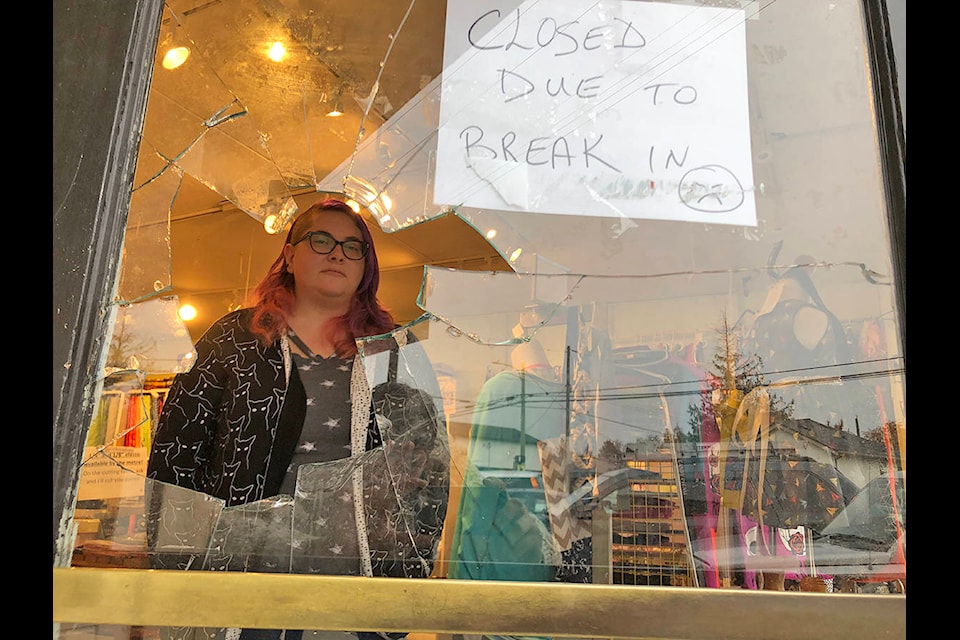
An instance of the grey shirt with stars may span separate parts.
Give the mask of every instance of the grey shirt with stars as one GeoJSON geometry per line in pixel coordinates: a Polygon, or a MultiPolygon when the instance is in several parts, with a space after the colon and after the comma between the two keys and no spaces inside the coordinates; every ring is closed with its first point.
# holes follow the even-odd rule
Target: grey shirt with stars
{"type": "Polygon", "coordinates": [[[306,413],[300,437],[280,489],[279,493],[294,496],[298,468],[304,464],[332,461],[349,457],[351,453],[351,379],[354,357],[342,359],[336,355],[326,358],[311,353],[291,331],[290,337],[308,356],[292,353],[294,366],[298,368],[299,375],[306,394],[306,413]]]}

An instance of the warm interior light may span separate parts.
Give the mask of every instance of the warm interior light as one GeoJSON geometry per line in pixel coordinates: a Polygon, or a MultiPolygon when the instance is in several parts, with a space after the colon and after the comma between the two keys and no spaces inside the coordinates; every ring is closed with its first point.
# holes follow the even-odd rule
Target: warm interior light
{"type": "Polygon", "coordinates": [[[491,240],[495,238],[497,234],[497,233],[496,229],[491,229],[486,232],[486,238],[491,240]]]}
{"type": "Polygon", "coordinates": [[[288,225],[298,211],[298,206],[294,198],[290,197],[283,205],[278,213],[274,214],[267,214],[264,218],[263,225],[266,233],[273,235],[282,232],[288,225]]]}
{"type": "Polygon", "coordinates": [[[193,305],[189,304],[185,304],[180,307],[178,312],[181,319],[185,321],[191,321],[197,317],[197,309],[193,305]]]}
{"type": "Polygon", "coordinates": [[[347,199],[345,203],[356,213],[360,213],[360,206],[358,202],[351,198],[352,199],[347,199]]]}
{"type": "Polygon", "coordinates": [[[186,61],[190,54],[190,50],[184,46],[179,46],[169,49],[163,58],[162,65],[165,69],[172,70],[177,68],[182,65],[186,61]]]}
{"type": "Polygon", "coordinates": [[[286,55],[286,50],[283,44],[279,42],[274,42],[271,46],[268,51],[268,56],[272,61],[276,62],[280,62],[286,55]]]}
{"type": "Polygon", "coordinates": [[[389,195],[384,191],[380,193],[380,197],[382,201],[384,207],[387,211],[391,211],[393,207],[393,202],[389,195]]]}
{"type": "Polygon", "coordinates": [[[518,259],[522,252],[522,248],[517,248],[511,255],[509,259],[510,262],[514,262],[518,259]]]}
{"type": "Polygon", "coordinates": [[[329,117],[338,117],[343,115],[343,106],[341,101],[339,97],[335,101],[333,108],[325,114],[329,117]]]}
{"type": "Polygon", "coordinates": [[[335,97],[332,104],[332,108],[325,114],[329,117],[338,117],[343,115],[343,110],[342,95],[343,87],[341,87],[336,93],[335,97]]]}
{"type": "Polygon", "coordinates": [[[264,223],[263,223],[265,231],[269,234],[275,234],[280,230],[276,228],[277,226],[278,216],[275,214],[268,214],[264,219],[264,223]]]}

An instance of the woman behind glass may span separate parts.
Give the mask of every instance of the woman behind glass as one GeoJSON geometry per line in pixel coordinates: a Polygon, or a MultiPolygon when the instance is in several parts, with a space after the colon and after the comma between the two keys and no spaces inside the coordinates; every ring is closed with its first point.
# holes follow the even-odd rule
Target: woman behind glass
{"type": "MultiPolygon", "coordinates": [[[[238,522],[251,522],[242,504],[259,516],[260,504],[322,509],[311,521],[330,523],[309,536],[350,551],[339,556],[284,560],[291,541],[271,560],[265,550],[259,558],[225,553],[229,530],[210,541],[203,568],[234,570],[426,577],[431,571],[445,513],[449,469],[445,433],[429,395],[415,392],[418,412],[408,407],[402,413],[421,416],[414,425],[383,419],[383,400],[375,411],[375,401],[384,394],[368,390],[363,368],[357,365],[357,338],[388,333],[396,328],[391,314],[378,302],[379,268],[372,236],[362,217],[341,201],[329,199],[318,201],[294,220],[281,253],[255,291],[255,306],[228,313],[214,323],[196,343],[197,361],[190,371],[176,376],[162,410],[148,463],[147,477],[219,498],[225,502],[220,521],[229,522],[230,513],[242,514],[238,522]],[[358,501],[368,516],[358,527],[351,517],[339,518],[308,487],[335,484],[348,488],[355,467],[367,468],[363,491],[349,491],[354,503],[345,513],[353,514],[358,501]],[[370,557],[382,565],[392,557],[394,566],[371,566],[370,557]],[[215,566],[219,552],[224,565],[215,566]],[[277,495],[281,500],[262,502],[277,495]]],[[[151,540],[153,550],[165,530],[159,488],[153,498],[151,540]]],[[[240,639],[281,638],[279,630],[243,629],[240,639]]],[[[174,568],[157,552],[155,567],[174,568]]],[[[301,638],[300,631],[287,631],[284,639],[301,638]]],[[[236,636],[237,630],[221,630],[217,635],[236,636]]],[[[282,522],[274,531],[289,531],[282,522]]],[[[419,391],[400,384],[408,393],[419,391]]]]}

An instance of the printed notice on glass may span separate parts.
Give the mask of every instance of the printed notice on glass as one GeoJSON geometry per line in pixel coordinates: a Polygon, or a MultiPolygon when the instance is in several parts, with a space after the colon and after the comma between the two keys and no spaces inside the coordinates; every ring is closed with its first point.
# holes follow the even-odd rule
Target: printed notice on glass
{"type": "Polygon", "coordinates": [[[575,215],[596,215],[756,226],[750,141],[744,10],[632,1],[563,0],[514,2],[448,0],[434,199],[438,205],[575,215]]]}
{"type": "Polygon", "coordinates": [[[78,500],[84,500],[143,497],[144,493],[144,483],[148,459],[148,449],[143,447],[107,446],[99,456],[96,447],[85,447],[84,457],[86,461],[81,468],[78,491],[78,500]]]}

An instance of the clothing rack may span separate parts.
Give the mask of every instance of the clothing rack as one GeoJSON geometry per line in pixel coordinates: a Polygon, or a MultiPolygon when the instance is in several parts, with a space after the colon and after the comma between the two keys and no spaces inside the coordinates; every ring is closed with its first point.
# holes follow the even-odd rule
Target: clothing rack
{"type": "Polygon", "coordinates": [[[649,334],[642,334],[634,336],[619,338],[614,346],[614,350],[628,346],[645,346],[652,349],[675,348],[684,348],[692,344],[703,342],[704,331],[666,331],[649,334]]]}
{"type": "Polygon", "coordinates": [[[129,446],[149,448],[162,406],[168,391],[168,387],[156,387],[130,390],[108,389],[102,392],[88,432],[86,446],[100,448],[106,446],[129,446]]]}

